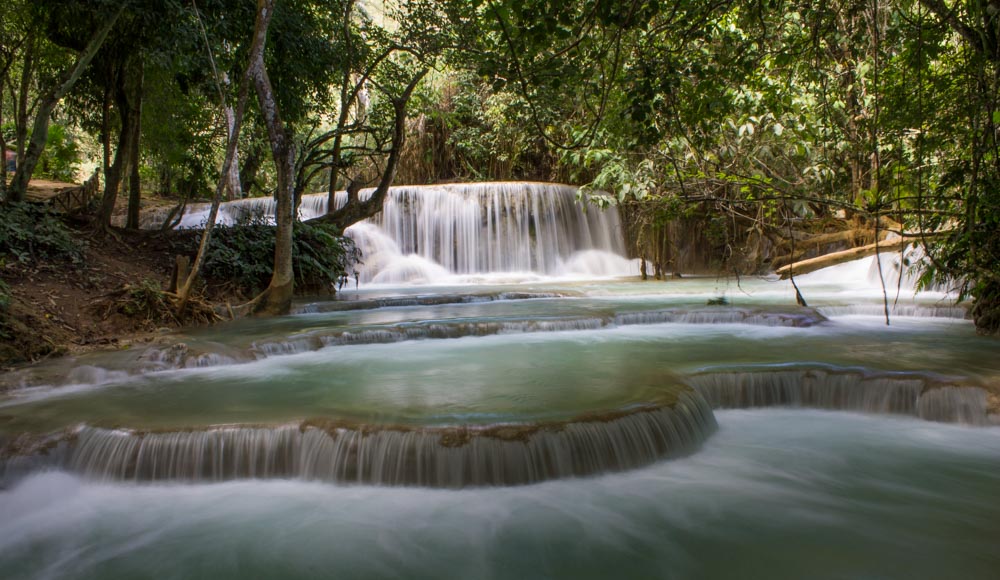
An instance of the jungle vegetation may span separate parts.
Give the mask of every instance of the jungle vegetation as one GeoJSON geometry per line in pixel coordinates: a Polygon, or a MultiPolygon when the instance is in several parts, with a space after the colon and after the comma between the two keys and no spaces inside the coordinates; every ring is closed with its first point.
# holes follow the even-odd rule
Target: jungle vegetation
{"type": "MultiPolygon", "coordinates": [[[[668,271],[672,224],[697,219],[727,266],[747,273],[796,261],[810,238],[881,241],[887,231],[924,246],[923,283],[947,283],[972,300],[977,328],[986,333],[1000,332],[1000,102],[1000,5],[994,0],[487,0],[257,0],[10,0],[0,6],[0,146],[16,152],[17,172],[0,169],[6,212],[16,212],[30,177],[64,178],[93,170],[102,175],[103,197],[91,217],[95,231],[108,231],[119,214],[122,228],[138,228],[141,203],[151,195],[177,204],[249,196],[275,196],[279,207],[270,282],[249,308],[264,313],[286,312],[295,285],[292,264],[294,208],[302,193],[347,189],[349,204],[318,220],[338,231],[377,212],[390,184],[484,179],[546,179],[579,184],[599,203],[621,205],[629,220],[636,252],[668,271]],[[377,190],[366,202],[356,194],[365,186],[377,190]]],[[[198,272],[199,259],[175,298],[181,310],[198,272]]]]}

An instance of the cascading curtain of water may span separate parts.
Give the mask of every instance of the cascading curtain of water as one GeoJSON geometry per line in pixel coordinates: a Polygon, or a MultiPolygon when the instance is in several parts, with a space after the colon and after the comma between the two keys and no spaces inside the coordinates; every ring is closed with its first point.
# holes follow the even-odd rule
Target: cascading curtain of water
{"type": "Polygon", "coordinates": [[[867,373],[845,369],[814,369],[807,369],[712,372],[691,376],[686,381],[715,408],[750,408],[779,406],[909,415],[932,421],[985,425],[991,424],[987,409],[987,391],[977,387],[951,384],[942,378],[912,373],[867,373]]]}
{"type": "MultiPolygon", "coordinates": [[[[452,275],[514,273],[573,276],[619,276],[639,273],[637,264],[627,259],[620,218],[615,208],[601,209],[578,197],[578,188],[557,184],[521,182],[503,182],[391,187],[380,215],[347,229],[363,254],[359,272],[360,282],[384,283],[431,282],[452,275]]],[[[269,198],[253,198],[222,204],[218,223],[232,224],[253,216],[273,217],[275,202],[269,198]]],[[[299,218],[307,220],[327,213],[327,194],[303,195],[299,218]]],[[[198,206],[185,216],[178,227],[200,227],[206,218],[208,209],[198,206]]],[[[346,192],[336,192],[335,204],[339,207],[346,203],[346,192]]],[[[373,190],[361,190],[360,197],[366,199],[373,190]]]]}
{"type": "Polygon", "coordinates": [[[502,425],[480,428],[398,428],[375,425],[357,427],[303,424],[274,427],[227,427],[198,431],[145,433],[84,427],[66,444],[60,459],[71,469],[100,479],[150,481],[219,481],[238,478],[297,478],[337,482],[455,488],[490,485],[524,485],[554,479],[630,469],[694,451],[717,427],[710,407],[700,395],[690,390],[680,393],[675,403],[550,424],[502,425]]]}

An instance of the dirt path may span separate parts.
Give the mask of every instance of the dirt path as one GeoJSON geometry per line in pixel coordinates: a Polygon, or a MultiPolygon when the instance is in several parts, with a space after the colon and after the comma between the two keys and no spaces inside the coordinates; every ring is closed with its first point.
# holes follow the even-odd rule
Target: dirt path
{"type": "Polygon", "coordinates": [[[32,179],[29,183],[26,192],[26,197],[27,201],[38,202],[42,202],[46,201],[68,189],[73,189],[79,187],[79,185],[70,183],[56,181],[37,179],[32,179]]]}

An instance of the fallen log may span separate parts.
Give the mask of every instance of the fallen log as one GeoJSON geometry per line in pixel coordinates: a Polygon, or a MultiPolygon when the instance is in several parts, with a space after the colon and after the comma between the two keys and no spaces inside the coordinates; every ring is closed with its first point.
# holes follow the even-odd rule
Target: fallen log
{"type": "Polygon", "coordinates": [[[779,275],[781,279],[787,279],[792,275],[803,275],[820,269],[874,255],[879,252],[896,251],[916,241],[911,238],[901,238],[896,240],[879,242],[832,253],[821,256],[800,261],[776,269],[775,273],[779,275]]]}
{"type": "MultiPolygon", "coordinates": [[[[813,248],[829,244],[843,242],[855,242],[866,239],[873,240],[875,235],[875,229],[864,229],[856,228],[847,230],[824,234],[816,235],[797,242],[796,246],[802,246],[808,248],[813,248]]],[[[880,239],[885,239],[887,232],[880,232],[880,239]]]]}
{"type": "Polygon", "coordinates": [[[874,255],[878,253],[899,250],[910,244],[916,244],[926,240],[939,239],[951,235],[954,230],[943,230],[932,232],[905,232],[901,238],[870,244],[832,253],[809,259],[796,262],[776,269],[775,273],[779,275],[781,279],[786,279],[793,275],[803,275],[827,267],[874,255]]]}
{"type": "MultiPolygon", "coordinates": [[[[875,234],[875,229],[865,229],[856,228],[834,232],[810,236],[806,238],[795,240],[795,253],[789,253],[776,257],[772,262],[772,267],[777,270],[792,263],[799,262],[808,254],[831,244],[854,245],[869,240],[874,240],[875,234]]],[[[878,232],[880,240],[884,240],[890,233],[883,230],[878,232]]],[[[780,247],[783,249],[790,245],[786,240],[780,247]]]]}

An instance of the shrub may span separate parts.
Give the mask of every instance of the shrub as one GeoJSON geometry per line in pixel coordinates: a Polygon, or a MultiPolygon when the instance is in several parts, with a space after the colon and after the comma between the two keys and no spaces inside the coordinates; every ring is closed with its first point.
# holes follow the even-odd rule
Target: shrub
{"type": "Polygon", "coordinates": [[[4,316],[10,306],[11,299],[10,288],[1,278],[0,281],[0,317],[4,316]]]}
{"type": "MultiPolygon", "coordinates": [[[[239,224],[214,228],[202,271],[203,276],[212,284],[228,285],[246,295],[258,293],[267,287],[273,272],[275,229],[268,219],[258,215],[251,215],[239,224]]],[[[293,268],[297,292],[314,293],[333,290],[346,282],[359,258],[359,253],[350,239],[342,236],[331,226],[295,223],[293,237],[293,268]]]]}
{"type": "Polygon", "coordinates": [[[145,322],[158,324],[172,322],[176,322],[172,315],[172,306],[161,290],[160,284],[153,280],[143,279],[137,284],[127,284],[107,301],[108,307],[105,317],[112,310],[119,312],[129,318],[145,322]]]}
{"type": "Polygon", "coordinates": [[[28,203],[8,203],[4,208],[3,218],[0,222],[0,258],[6,261],[12,259],[24,264],[44,260],[67,260],[77,263],[82,262],[83,253],[79,245],[80,241],[74,237],[59,217],[46,207],[28,203]]]}
{"type": "Polygon", "coordinates": [[[298,222],[295,226],[293,237],[293,267],[296,279],[296,285],[301,293],[315,293],[334,290],[346,284],[360,258],[360,252],[356,247],[352,239],[341,235],[334,226],[321,224],[314,225],[298,222]]]}
{"type": "Polygon", "coordinates": [[[81,154],[80,148],[74,135],[65,126],[54,123],[49,126],[47,141],[36,172],[37,176],[68,182],[75,181],[81,154]]]}

